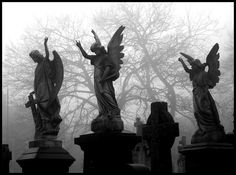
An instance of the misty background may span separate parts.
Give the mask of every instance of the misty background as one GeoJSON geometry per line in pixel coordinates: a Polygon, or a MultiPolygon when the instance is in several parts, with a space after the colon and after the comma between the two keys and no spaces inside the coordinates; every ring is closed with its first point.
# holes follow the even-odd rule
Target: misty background
{"type": "Polygon", "coordinates": [[[234,3],[228,3],[115,3],[9,3],[3,2],[2,7],[3,12],[2,41],[2,131],[2,143],[8,144],[13,157],[10,163],[10,172],[21,172],[21,168],[15,161],[28,147],[28,142],[33,140],[34,130],[33,119],[30,108],[25,108],[25,104],[28,100],[28,94],[33,91],[34,72],[36,65],[29,56],[30,51],[37,49],[44,54],[43,38],[48,37],[48,46],[50,53],[50,59],[54,59],[51,51],[56,50],[61,57],[64,65],[64,82],[58,95],[61,105],[61,115],[63,119],[60,128],[58,139],[63,141],[63,146],[76,160],[70,168],[70,172],[83,172],[83,153],[78,145],[74,145],[74,138],[90,131],[90,122],[98,115],[98,109],[93,87],[93,67],[88,60],[84,59],[74,41],[79,40],[86,51],[91,54],[89,49],[94,40],[91,30],[94,29],[100,38],[102,43],[106,47],[113,34],[121,24],[125,26],[123,42],[125,55],[123,59],[124,64],[120,70],[120,78],[113,82],[117,99],[125,126],[125,130],[135,132],[134,122],[137,116],[145,123],[150,113],[150,103],[156,101],[165,101],[169,104],[168,109],[174,118],[175,122],[179,122],[180,136],[176,138],[172,151],[173,169],[177,172],[178,146],[181,136],[186,136],[188,145],[192,135],[197,128],[196,122],[193,114],[192,97],[192,85],[187,74],[177,60],[180,56],[179,52],[184,52],[204,62],[208,53],[215,43],[219,43],[220,63],[221,74],[219,83],[210,91],[216,102],[221,122],[225,129],[226,133],[233,131],[234,91],[234,35],[233,18],[234,3]]]}

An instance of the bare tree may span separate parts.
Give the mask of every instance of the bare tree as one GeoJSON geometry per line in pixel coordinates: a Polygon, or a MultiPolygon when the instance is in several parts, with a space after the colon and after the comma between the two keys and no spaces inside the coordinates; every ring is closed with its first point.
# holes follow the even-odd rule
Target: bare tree
{"type": "MultiPolygon", "coordinates": [[[[114,83],[118,103],[124,119],[128,125],[132,125],[134,118],[138,116],[147,117],[150,111],[150,103],[159,100],[163,100],[168,101],[172,116],[179,115],[185,117],[195,125],[195,121],[193,117],[191,102],[191,83],[177,60],[180,51],[188,53],[193,52],[196,56],[202,50],[208,35],[215,31],[215,23],[208,18],[198,17],[193,22],[189,13],[187,13],[186,18],[177,20],[172,14],[171,4],[167,3],[150,3],[148,4],[138,4],[132,5],[120,4],[111,8],[111,10],[103,11],[99,14],[95,15],[94,20],[97,27],[96,32],[98,33],[101,40],[107,43],[116,29],[122,24],[126,27],[124,35],[125,56],[120,78],[114,83]]],[[[71,18],[65,15],[64,17],[49,19],[47,21],[37,20],[35,25],[26,32],[22,39],[21,43],[13,44],[7,47],[6,59],[3,63],[3,82],[5,86],[8,85],[12,88],[11,98],[16,103],[23,103],[27,101],[27,95],[33,87],[33,80],[34,66],[32,61],[28,55],[32,49],[38,49],[43,52],[43,46],[42,41],[45,36],[49,36],[48,46],[50,50],[57,50],[62,58],[65,70],[63,85],[59,93],[59,97],[62,104],[61,115],[64,119],[64,125],[61,125],[61,135],[68,130],[71,140],[76,133],[89,128],[89,124],[97,111],[96,99],[93,92],[92,67],[87,60],[83,59],[75,44],[75,40],[78,39],[82,41],[84,48],[89,48],[93,38],[88,29],[82,29],[83,24],[82,20],[71,18]]]]}
{"type": "Polygon", "coordinates": [[[190,13],[186,13],[186,19],[176,20],[172,14],[171,4],[163,3],[152,3],[150,4],[137,4],[133,5],[122,4],[109,8],[113,10],[104,11],[96,15],[94,21],[97,25],[99,29],[103,31],[104,35],[108,37],[112,30],[121,25],[127,26],[124,35],[125,54],[125,63],[121,71],[123,79],[120,85],[124,90],[118,96],[118,102],[122,105],[131,100],[138,102],[144,109],[142,115],[147,117],[147,112],[151,102],[159,100],[165,100],[169,102],[170,112],[174,117],[177,113],[188,119],[195,124],[192,112],[191,99],[191,82],[190,82],[177,61],[180,52],[185,51],[198,53],[199,49],[202,49],[209,34],[215,32],[215,22],[207,18],[201,17],[195,20],[190,20],[190,13]]]}

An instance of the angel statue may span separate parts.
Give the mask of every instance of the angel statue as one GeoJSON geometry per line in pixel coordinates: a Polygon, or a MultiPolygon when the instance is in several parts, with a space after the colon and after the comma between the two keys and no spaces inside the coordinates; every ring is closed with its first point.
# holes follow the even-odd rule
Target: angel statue
{"type": "Polygon", "coordinates": [[[79,48],[82,54],[85,58],[90,60],[91,65],[94,65],[94,89],[97,100],[98,107],[99,109],[99,113],[97,117],[92,121],[91,126],[91,130],[95,132],[120,132],[124,129],[122,118],[121,120],[120,111],[117,101],[115,97],[115,90],[113,86],[113,82],[119,77],[120,64],[124,63],[121,59],[124,57],[124,53],[121,53],[124,47],[121,44],[123,37],[122,33],[125,27],[121,25],[114,34],[109,42],[107,48],[107,52],[102,45],[97,35],[94,30],[90,31],[94,34],[95,42],[91,45],[90,50],[96,54],[94,55],[88,55],[82,47],[80,41],[76,41],[76,44],[79,48]]]}
{"type": "Polygon", "coordinates": [[[49,53],[47,45],[48,38],[46,37],[44,40],[44,45],[46,54],[45,58],[38,50],[31,51],[29,55],[37,65],[35,70],[34,85],[34,91],[30,93],[29,97],[29,101],[24,105],[27,107],[31,107],[32,112],[35,124],[35,131],[34,140],[42,139],[46,139],[48,138],[52,139],[56,139],[59,131],[59,125],[62,120],[59,114],[61,106],[60,105],[59,100],[57,95],[61,87],[64,75],[64,71],[62,61],[58,54],[54,49],[53,53],[54,58],[51,62],[49,59],[49,53]],[[35,100],[33,95],[33,94],[35,94],[35,100]]]}
{"type": "Polygon", "coordinates": [[[219,116],[216,106],[215,102],[208,89],[214,88],[219,81],[220,72],[219,67],[219,53],[217,53],[220,47],[217,42],[213,47],[209,53],[206,58],[206,63],[202,64],[199,59],[195,59],[188,55],[183,53],[179,53],[185,57],[191,66],[191,70],[187,67],[182,58],[177,59],[181,62],[184,69],[189,75],[192,82],[193,90],[192,89],[193,95],[193,101],[194,115],[198,125],[198,129],[192,137],[191,142],[192,144],[196,143],[209,142],[221,142],[224,138],[225,135],[224,128],[220,123],[219,116]],[[206,66],[208,66],[208,72],[205,71],[206,66]]]}

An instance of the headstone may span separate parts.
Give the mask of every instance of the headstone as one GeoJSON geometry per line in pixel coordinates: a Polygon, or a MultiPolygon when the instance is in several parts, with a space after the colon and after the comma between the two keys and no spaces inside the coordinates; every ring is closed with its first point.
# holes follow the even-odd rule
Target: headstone
{"type": "Polygon", "coordinates": [[[28,149],[16,160],[19,165],[21,166],[23,174],[24,173],[67,173],[69,172],[69,168],[71,165],[75,160],[62,146],[62,141],[56,140],[45,139],[41,140],[36,140],[29,142],[29,149],[28,149]]]}
{"type": "Polygon", "coordinates": [[[145,127],[143,127],[143,138],[148,141],[148,144],[150,148],[151,160],[151,170],[152,174],[159,174],[172,173],[172,167],[171,148],[173,145],[175,139],[179,134],[178,123],[175,123],[172,116],[170,114],[167,109],[167,103],[165,102],[155,102],[151,104],[151,113],[147,121],[147,123],[145,127]]]}
{"type": "Polygon", "coordinates": [[[2,171],[5,175],[5,173],[10,173],[9,166],[10,161],[12,158],[12,153],[10,152],[8,144],[2,144],[2,171]]]}
{"type": "Polygon", "coordinates": [[[136,135],[138,136],[142,136],[142,128],[144,123],[143,123],[139,117],[137,117],[135,122],[134,125],[136,129],[136,135]]]}
{"type": "MultiPolygon", "coordinates": [[[[184,155],[179,153],[179,156],[177,161],[178,169],[178,173],[185,173],[185,157],[184,155]]],[[[186,136],[182,136],[180,141],[179,142],[178,150],[179,150],[184,146],[186,145],[186,136]]]]}

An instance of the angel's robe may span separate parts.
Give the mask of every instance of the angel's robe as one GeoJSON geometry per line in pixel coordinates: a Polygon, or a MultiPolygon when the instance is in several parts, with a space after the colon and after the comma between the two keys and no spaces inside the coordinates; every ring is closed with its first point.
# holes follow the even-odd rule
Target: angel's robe
{"type": "Polygon", "coordinates": [[[212,83],[208,76],[207,72],[206,72],[202,70],[196,73],[192,73],[191,77],[193,88],[193,99],[194,115],[196,119],[199,129],[195,134],[196,135],[200,135],[204,136],[204,134],[211,132],[217,131],[218,130],[223,128],[221,127],[218,112],[216,107],[215,102],[211,95],[209,91],[209,87],[212,83]]]}
{"type": "Polygon", "coordinates": [[[108,76],[108,77],[112,77],[110,76],[113,75],[113,70],[112,72],[113,65],[109,58],[107,54],[102,54],[104,55],[96,56],[92,61],[91,59],[91,64],[94,65],[94,86],[95,94],[96,96],[99,109],[99,116],[105,116],[109,115],[111,116],[115,116],[119,117],[120,113],[120,110],[117,103],[115,96],[115,91],[113,85],[113,79],[111,78],[107,79],[103,82],[101,83],[99,82],[102,78],[104,71],[107,66],[110,66],[110,72],[108,76]]]}
{"type": "Polygon", "coordinates": [[[51,72],[48,59],[44,58],[42,62],[38,63],[38,64],[35,70],[34,88],[36,100],[38,101],[37,107],[38,113],[38,123],[36,123],[36,129],[40,130],[43,128],[47,133],[47,129],[49,133],[51,129],[52,130],[54,124],[53,122],[57,120],[57,121],[61,120],[61,118],[59,114],[60,108],[60,104],[57,96],[49,105],[50,95],[51,94],[53,87],[53,83],[51,79],[51,72]],[[46,124],[47,122],[47,126],[43,126],[46,124]]]}

